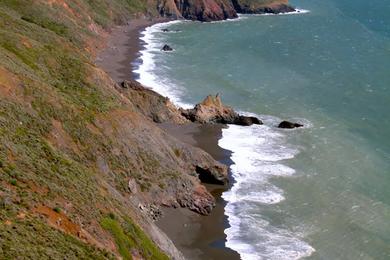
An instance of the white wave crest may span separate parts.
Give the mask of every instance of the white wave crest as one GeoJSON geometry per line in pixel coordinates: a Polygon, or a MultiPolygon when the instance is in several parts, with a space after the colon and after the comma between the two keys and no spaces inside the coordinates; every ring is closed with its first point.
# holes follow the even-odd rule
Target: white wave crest
{"type": "MultiPolygon", "coordinates": [[[[274,177],[285,177],[294,175],[295,170],[279,162],[293,157],[300,151],[285,144],[285,137],[281,131],[277,131],[272,127],[266,125],[245,127],[233,125],[229,125],[228,129],[223,129],[223,137],[219,141],[219,146],[232,152],[231,158],[234,163],[230,168],[235,182],[229,191],[224,192],[222,196],[227,203],[225,213],[228,217],[230,227],[225,230],[227,238],[226,245],[239,253],[242,259],[297,259],[311,255],[314,250],[311,246],[302,240],[299,235],[284,229],[274,227],[262,217],[259,208],[261,204],[266,205],[277,204],[285,199],[283,190],[272,184],[269,180],[274,177]]],[[[276,119],[268,116],[264,117],[266,123],[273,125],[276,119]]]]}

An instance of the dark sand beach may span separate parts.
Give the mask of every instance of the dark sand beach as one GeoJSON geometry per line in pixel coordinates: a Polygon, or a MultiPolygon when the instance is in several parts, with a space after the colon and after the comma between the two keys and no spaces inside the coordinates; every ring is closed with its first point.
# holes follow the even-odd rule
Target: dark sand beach
{"type": "MultiPolygon", "coordinates": [[[[216,199],[216,207],[209,216],[202,216],[183,208],[176,209],[170,208],[163,208],[163,217],[156,223],[168,236],[175,244],[178,249],[189,259],[240,259],[239,254],[230,249],[225,247],[225,237],[224,230],[228,222],[224,213],[224,209],[225,203],[221,197],[222,192],[229,188],[228,186],[210,185],[205,185],[216,199]]],[[[139,56],[139,52],[143,46],[139,39],[140,34],[146,27],[156,23],[167,21],[162,19],[155,20],[141,19],[130,20],[127,25],[117,27],[113,29],[108,40],[107,46],[97,57],[96,64],[103,69],[117,82],[134,78],[132,64],[139,56]]],[[[230,164],[230,152],[218,147],[218,140],[221,136],[222,125],[205,125],[193,124],[177,125],[176,124],[161,124],[160,127],[178,139],[182,141],[198,147],[206,151],[217,160],[228,165],[230,164]]]]}
{"type": "MultiPolygon", "coordinates": [[[[226,190],[229,186],[209,185],[206,186],[216,200],[216,206],[209,216],[202,216],[183,208],[177,209],[165,208],[163,216],[156,224],[168,235],[178,248],[189,259],[240,259],[239,254],[230,249],[225,247],[225,237],[224,230],[228,224],[224,211],[225,201],[221,198],[222,192],[226,190]]],[[[221,136],[221,131],[222,127],[219,125],[208,125],[188,124],[184,125],[164,124],[159,125],[169,133],[182,141],[198,147],[204,150],[214,157],[215,159],[228,165],[230,164],[230,152],[219,147],[218,140],[221,136]]]]}

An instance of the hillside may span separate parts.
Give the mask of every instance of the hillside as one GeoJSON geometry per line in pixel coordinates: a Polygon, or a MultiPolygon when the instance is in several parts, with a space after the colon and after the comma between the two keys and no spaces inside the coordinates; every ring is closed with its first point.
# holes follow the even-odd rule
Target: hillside
{"type": "MultiPolygon", "coordinates": [[[[83,258],[103,259],[116,257],[150,259],[182,258],[181,254],[164,234],[155,227],[151,218],[160,205],[188,208],[202,214],[208,214],[214,205],[214,199],[200,182],[198,175],[205,172],[224,181],[226,177],[226,167],[213,160],[211,156],[201,150],[182,143],[161,130],[156,124],[154,110],[160,105],[166,113],[161,120],[179,121],[170,116],[169,101],[152,92],[137,91],[121,87],[93,62],[96,54],[104,45],[110,30],[114,25],[121,24],[134,17],[168,15],[159,8],[161,1],[96,0],[92,1],[70,0],[2,0],[0,4],[0,169],[1,176],[0,193],[0,259],[27,258],[31,259],[54,258],[78,259],[83,258]]],[[[185,18],[192,8],[182,6],[180,12],[185,18]]]]}

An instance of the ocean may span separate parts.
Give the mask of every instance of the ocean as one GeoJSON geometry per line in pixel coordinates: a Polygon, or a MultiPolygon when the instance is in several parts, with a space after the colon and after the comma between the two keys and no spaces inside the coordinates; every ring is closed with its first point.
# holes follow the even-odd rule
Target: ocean
{"type": "Polygon", "coordinates": [[[140,82],[171,98],[176,104],[188,107],[199,102],[207,95],[220,93],[224,102],[242,113],[256,115],[264,121],[264,125],[245,127],[231,125],[223,131],[219,144],[223,148],[231,151],[233,164],[231,170],[234,180],[232,188],[223,194],[229,225],[225,231],[227,238],[226,246],[238,252],[243,259],[390,259],[390,0],[295,0],[289,2],[303,11],[297,14],[273,15],[241,15],[239,19],[210,23],[178,21],[155,25],[146,29],[142,37],[146,47],[141,53],[141,62],[136,71],[140,82]],[[304,124],[303,129],[283,130],[276,127],[280,121],[286,119],[304,124]],[[159,51],[165,43],[175,50],[171,52],[159,51]],[[163,32],[162,28],[168,28],[170,32],[163,32]]]}

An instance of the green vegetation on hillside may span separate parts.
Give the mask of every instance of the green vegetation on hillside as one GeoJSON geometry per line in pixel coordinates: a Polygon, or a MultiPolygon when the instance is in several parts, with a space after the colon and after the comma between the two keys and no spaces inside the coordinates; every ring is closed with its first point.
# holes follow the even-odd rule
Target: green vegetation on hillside
{"type": "Polygon", "coordinates": [[[103,219],[101,224],[106,230],[110,231],[113,236],[118,247],[121,255],[124,259],[133,259],[130,253],[132,248],[141,248],[140,254],[142,255],[143,259],[158,260],[168,260],[169,258],[161,252],[145,234],[132,220],[126,218],[122,225],[112,216],[103,219]]]}
{"type": "MultiPolygon", "coordinates": [[[[123,187],[126,182],[126,176],[107,180],[99,174],[96,164],[100,157],[105,158],[108,163],[120,160],[117,155],[112,154],[113,146],[111,139],[94,130],[96,117],[101,116],[121,107],[120,97],[111,90],[111,82],[95,68],[92,61],[93,51],[100,43],[101,37],[98,33],[104,29],[123,22],[136,13],[146,13],[145,0],[54,0],[50,1],[2,0],[0,4],[0,207],[0,259],[24,258],[35,259],[49,258],[94,259],[112,258],[113,255],[79,239],[63,230],[54,228],[46,223],[46,217],[33,211],[39,205],[46,205],[57,214],[66,214],[75,224],[84,226],[91,235],[99,238],[99,234],[105,230],[100,227],[99,219],[103,219],[107,211],[115,208],[118,215],[127,216],[132,215],[122,197],[106,196],[108,185],[123,187]]],[[[146,258],[162,259],[164,255],[138,227],[132,224],[134,232],[129,236],[135,243],[126,245],[126,250],[139,252],[146,258]]],[[[110,227],[108,219],[101,223],[115,236],[110,227]]],[[[125,254],[119,243],[120,254],[125,254]]],[[[133,223],[130,219],[125,223],[133,223]]]]}

